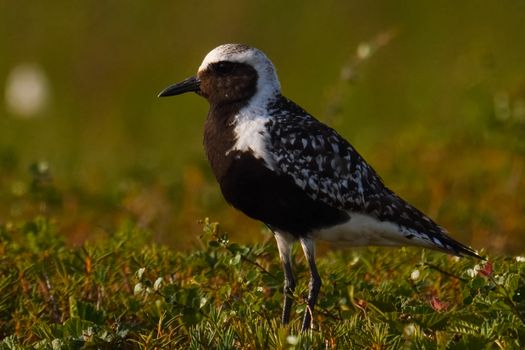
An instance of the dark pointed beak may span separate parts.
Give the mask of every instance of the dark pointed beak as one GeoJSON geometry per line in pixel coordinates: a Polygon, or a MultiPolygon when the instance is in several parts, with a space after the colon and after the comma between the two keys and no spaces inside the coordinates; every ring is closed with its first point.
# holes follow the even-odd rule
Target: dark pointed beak
{"type": "Polygon", "coordinates": [[[185,79],[184,81],[169,86],[159,93],[157,97],[163,97],[177,95],[182,94],[188,92],[196,92],[200,91],[200,80],[196,76],[185,79]]]}

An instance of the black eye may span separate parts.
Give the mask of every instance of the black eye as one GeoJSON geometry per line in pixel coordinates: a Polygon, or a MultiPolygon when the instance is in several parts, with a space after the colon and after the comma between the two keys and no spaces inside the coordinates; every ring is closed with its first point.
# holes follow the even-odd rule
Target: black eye
{"type": "Polygon", "coordinates": [[[230,74],[234,72],[237,66],[237,64],[233,62],[226,61],[222,61],[216,63],[211,66],[212,71],[216,73],[221,75],[225,75],[230,74]]]}

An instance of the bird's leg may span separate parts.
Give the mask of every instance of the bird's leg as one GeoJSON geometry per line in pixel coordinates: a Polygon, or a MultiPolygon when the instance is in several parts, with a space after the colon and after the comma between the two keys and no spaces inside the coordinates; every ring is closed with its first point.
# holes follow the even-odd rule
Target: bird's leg
{"type": "Polygon", "coordinates": [[[291,309],[293,301],[292,297],[295,287],[295,282],[292,270],[291,255],[291,250],[293,243],[294,239],[290,235],[277,232],[274,233],[276,239],[279,251],[280,259],[283,267],[284,273],[284,287],[283,291],[284,295],[283,311],[282,316],[282,324],[288,324],[290,320],[291,309]]]}
{"type": "Polygon", "coordinates": [[[313,312],[320,289],[322,283],[315,262],[315,243],[312,239],[306,238],[301,238],[300,241],[304,253],[306,258],[309,265],[311,278],[310,277],[307,305],[301,329],[303,332],[307,330],[312,327],[312,320],[313,312]]]}
{"type": "Polygon", "coordinates": [[[284,271],[284,278],[285,276],[284,284],[284,288],[283,290],[284,294],[284,298],[282,318],[282,323],[287,324],[289,323],[292,304],[293,302],[292,296],[295,289],[295,282],[292,271],[291,266],[291,259],[282,262],[284,271]]]}

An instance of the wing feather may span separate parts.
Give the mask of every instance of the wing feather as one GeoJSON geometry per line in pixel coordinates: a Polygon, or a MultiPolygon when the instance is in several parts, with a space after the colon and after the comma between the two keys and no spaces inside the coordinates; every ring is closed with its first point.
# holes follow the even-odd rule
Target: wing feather
{"type": "Polygon", "coordinates": [[[414,239],[414,244],[428,246],[454,254],[477,256],[472,250],[448,236],[446,230],[420,211],[409,204],[385,186],[375,171],[348,142],[334,130],[320,122],[290,100],[281,96],[268,106],[273,118],[266,124],[269,135],[268,151],[271,155],[274,170],[291,177],[298,186],[312,199],[321,201],[337,209],[366,214],[382,221],[388,221],[399,225],[399,232],[409,239],[414,239]]]}
{"type": "Polygon", "coordinates": [[[292,177],[295,183],[305,191],[311,198],[322,201],[339,209],[366,211],[367,198],[384,191],[384,186],[380,178],[351,145],[334,130],[320,122],[289,100],[283,97],[278,106],[274,106],[270,113],[275,117],[268,122],[267,126],[270,136],[269,151],[272,155],[273,161],[272,166],[277,170],[292,177]]]}

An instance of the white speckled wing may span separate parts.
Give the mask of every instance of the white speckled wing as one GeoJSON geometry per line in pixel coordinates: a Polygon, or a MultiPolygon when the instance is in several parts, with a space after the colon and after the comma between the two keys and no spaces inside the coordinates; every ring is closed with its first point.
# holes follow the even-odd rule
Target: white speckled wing
{"type": "Polygon", "coordinates": [[[333,130],[318,121],[292,102],[281,97],[269,104],[269,113],[273,118],[266,123],[268,135],[268,152],[272,154],[273,162],[272,166],[279,171],[292,177],[295,183],[305,191],[311,198],[322,201],[334,207],[341,209],[365,210],[367,198],[384,191],[384,187],[380,179],[375,172],[354,149],[351,145],[333,130]]]}
{"type": "MultiPolygon", "coordinates": [[[[265,123],[266,159],[271,159],[271,167],[282,174],[288,176],[314,200],[319,200],[335,208],[348,212],[350,216],[350,223],[334,228],[336,232],[348,231],[352,242],[363,238],[358,236],[363,233],[363,223],[372,223],[365,228],[380,234],[377,241],[367,243],[383,245],[404,244],[426,246],[456,254],[473,254],[471,250],[449,237],[445,230],[420,211],[409,204],[383,185],[382,181],[371,166],[367,164],[352,146],[334,130],[318,121],[294,103],[282,96],[278,96],[268,104],[268,112],[272,117],[265,123]],[[357,221],[352,221],[352,216],[365,218],[357,221]]],[[[325,237],[340,237],[327,231],[325,237]]]]}

